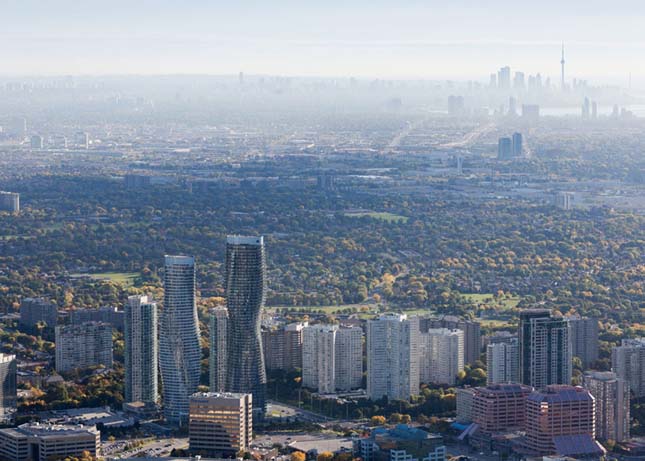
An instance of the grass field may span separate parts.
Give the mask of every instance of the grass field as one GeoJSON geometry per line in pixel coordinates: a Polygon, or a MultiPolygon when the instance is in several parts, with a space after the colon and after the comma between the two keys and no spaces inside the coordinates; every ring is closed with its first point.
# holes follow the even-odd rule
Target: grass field
{"type": "Polygon", "coordinates": [[[462,296],[472,303],[479,304],[486,304],[492,307],[496,307],[504,310],[509,309],[515,308],[522,299],[518,296],[513,296],[509,298],[504,297],[500,299],[495,298],[493,294],[489,293],[479,294],[481,293],[473,293],[469,294],[462,294],[462,296]]]}
{"type": "Polygon", "coordinates": [[[130,286],[134,285],[135,281],[140,275],[139,273],[135,272],[130,273],[120,272],[106,272],[104,273],[82,274],[74,274],[74,276],[88,276],[94,280],[108,280],[112,282],[126,286],[130,286]]]}
{"type": "Polygon", "coordinates": [[[406,224],[409,218],[404,216],[394,214],[387,212],[346,212],[344,216],[353,217],[368,217],[385,221],[389,223],[401,223],[406,224]]]}

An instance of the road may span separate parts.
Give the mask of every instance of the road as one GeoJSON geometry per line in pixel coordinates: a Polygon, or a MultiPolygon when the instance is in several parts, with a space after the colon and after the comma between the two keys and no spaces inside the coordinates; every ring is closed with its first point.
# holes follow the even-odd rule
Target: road
{"type": "Polygon", "coordinates": [[[465,135],[461,140],[451,142],[443,144],[438,147],[442,148],[461,148],[470,146],[482,136],[494,130],[496,126],[494,123],[489,123],[484,125],[479,126],[470,132],[465,135]]]}

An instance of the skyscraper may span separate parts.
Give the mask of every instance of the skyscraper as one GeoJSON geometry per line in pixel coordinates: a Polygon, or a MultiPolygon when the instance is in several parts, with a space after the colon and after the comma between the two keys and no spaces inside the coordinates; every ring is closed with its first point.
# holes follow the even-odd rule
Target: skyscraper
{"type": "Polygon", "coordinates": [[[129,296],[125,309],[125,326],[124,330],[125,348],[125,402],[158,402],[158,324],[157,305],[145,296],[129,296]]]}
{"type": "Polygon", "coordinates": [[[457,329],[438,328],[436,329],[430,329],[426,332],[421,332],[419,336],[420,349],[419,352],[419,369],[420,381],[427,383],[454,385],[459,371],[463,370],[464,366],[464,331],[457,329]]]}
{"type": "Polygon", "coordinates": [[[570,328],[572,351],[572,355],[580,358],[584,366],[588,367],[599,358],[599,340],[598,319],[594,318],[582,318],[577,316],[575,317],[568,317],[570,328]]]}
{"type": "Polygon", "coordinates": [[[635,338],[633,339],[623,339],[621,345],[612,349],[612,371],[620,378],[628,382],[631,390],[636,398],[645,397],[645,338],[635,338]]]}
{"type": "Polygon", "coordinates": [[[487,363],[487,385],[507,383],[519,383],[519,371],[518,367],[519,361],[519,347],[517,339],[515,338],[508,342],[501,342],[489,344],[486,351],[487,363]]]}
{"type": "Polygon", "coordinates": [[[523,138],[521,133],[515,132],[517,133],[513,133],[512,138],[512,156],[516,158],[522,156],[523,150],[523,138]]]}
{"type": "Polygon", "coordinates": [[[511,138],[507,137],[501,137],[498,141],[498,159],[502,160],[506,160],[512,158],[512,142],[511,138]]]}
{"type": "Polygon", "coordinates": [[[511,85],[511,71],[510,67],[506,66],[501,68],[498,72],[497,83],[498,81],[498,88],[503,89],[510,89],[511,85]]]}
{"type": "Polygon", "coordinates": [[[113,362],[112,326],[101,322],[87,322],[80,325],[58,325],[55,330],[55,341],[56,371],[63,372],[100,365],[110,368],[113,362]]]}
{"type": "Polygon", "coordinates": [[[362,329],[357,327],[340,327],[336,325],[316,325],[303,328],[303,386],[315,389],[321,393],[331,393],[359,388],[362,380],[362,329]]]}
{"type": "Polygon", "coordinates": [[[564,44],[562,44],[562,51],[560,65],[561,63],[561,90],[564,91],[565,89],[565,61],[564,44]]]}
{"type": "Polygon", "coordinates": [[[594,396],[596,404],[596,437],[601,440],[613,440],[621,443],[630,437],[630,395],[629,384],[616,376],[614,372],[599,372],[595,371],[584,373],[584,387],[594,396]]]}
{"type": "Polygon", "coordinates": [[[195,298],[195,266],[194,257],[165,255],[164,289],[164,308],[161,315],[160,328],[159,359],[163,388],[164,415],[169,422],[182,424],[186,422],[189,414],[189,397],[196,392],[200,377],[200,361],[201,353],[199,341],[199,330],[195,298]]]}
{"type": "Polygon", "coordinates": [[[12,355],[0,353],[0,423],[4,423],[8,421],[12,420],[17,407],[17,367],[15,355],[12,355]]]}
{"type": "Polygon", "coordinates": [[[377,400],[385,396],[391,399],[400,399],[407,400],[410,396],[419,393],[419,359],[418,355],[419,337],[419,320],[416,316],[409,318],[405,315],[397,314],[388,314],[367,322],[367,394],[370,399],[377,400]]]}
{"type": "Polygon", "coordinates": [[[251,393],[253,397],[253,407],[259,418],[263,417],[266,407],[266,378],[261,335],[261,312],[264,306],[266,291],[266,275],[264,242],[263,237],[235,236],[228,236],[226,250],[226,276],[225,283],[228,314],[228,342],[227,391],[238,393],[251,393]]]}
{"type": "Polygon", "coordinates": [[[220,306],[210,310],[210,352],[209,356],[210,388],[210,392],[221,392],[225,390],[226,386],[228,346],[228,312],[226,308],[220,306]]]}
{"type": "Polygon", "coordinates": [[[570,384],[572,375],[572,360],[568,321],[563,318],[552,318],[549,310],[541,309],[529,309],[521,312],[518,337],[520,350],[520,381],[537,389],[542,389],[551,384],[570,384]]]}

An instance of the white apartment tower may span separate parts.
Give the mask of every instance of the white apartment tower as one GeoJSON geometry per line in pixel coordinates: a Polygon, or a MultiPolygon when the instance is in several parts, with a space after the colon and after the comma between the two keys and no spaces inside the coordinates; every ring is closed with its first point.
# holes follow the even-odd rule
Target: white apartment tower
{"type": "Polygon", "coordinates": [[[419,392],[419,317],[410,317],[400,314],[388,314],[367,322],[367,394],[370,399],[377,400],[385,396],[390,399],[399,399],[406,400],[419,392]]]}
{"type": "Polygon", "coordinates": [[[510,383],[519,383],[519,345],[516,337],[507,342],[502,342],[489,344],[486,351],[487,367],[487,385],[510,383]]]}
{"type": "Polygon", "coordinates": [[[429,383],[454,385],[458,372],[464,369],[464,334],[462,330],[454,329],[439,328],[437,329],[429,329],[427,333],[420,333],[421,343],[425,343],[420,350],[426,352],[419,357],[420,363],[420,380],[429,383]]]}
{"type": "Polygon", "coordinates": [[[314,325],[303,328],[303,386],[315,389],[322,394],[326,394],[360,388],[362,379],[362,329],[355,327],[339,327],[335,325],[314,325]]]}
{"type": "Polygon", "coordinates": [[[158,333],[157,328],[158,322],[157,305],[146,296],[128,296],[128,301],[125,307],[124,332],[125,344],[125,402],[157,402],[158,398],[158,333]]]}

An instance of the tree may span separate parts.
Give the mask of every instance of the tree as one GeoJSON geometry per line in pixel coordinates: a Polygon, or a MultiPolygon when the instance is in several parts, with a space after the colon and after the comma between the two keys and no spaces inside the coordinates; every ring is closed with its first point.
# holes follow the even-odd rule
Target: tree
{"type": "Polygon", "coordinates": [[[291,454],[291,461],[305,461],[306,459],[306,454],[300,451],[296,451],[291,454]]]}
{"type": "Polygon", "coordinates": [[[385,424],[386,423],[386,419],[384,416],[378,415],[376,415],[371,417],[370,422],[372,426],[380,426],[385,424]]]}
{"type": "Polygon", "coordinates": [[[332,461],[334,457],[333,453],[328,451],[327,451],[320,453],[317,457],[317,461],[332,461]]]}

